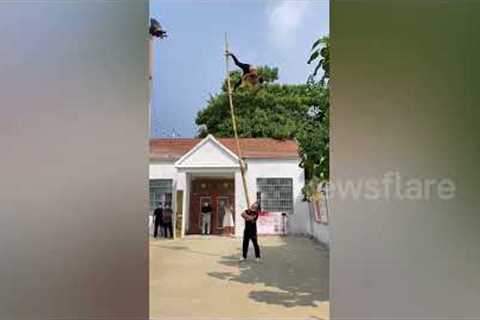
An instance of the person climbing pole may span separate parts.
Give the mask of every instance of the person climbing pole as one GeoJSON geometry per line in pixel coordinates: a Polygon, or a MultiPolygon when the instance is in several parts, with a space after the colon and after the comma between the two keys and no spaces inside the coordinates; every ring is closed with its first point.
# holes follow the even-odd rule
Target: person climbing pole
{"type": "Polygon", "coordinates": [[[237,58],[233,53],[227,51],[227,56],[231,57],[233,60],[236,66],[240,68],[242,71],[242,75],[240,79],[235,83],[233,90],[234,91],[243,83],[247,83],[252,86],[256,86],[258,82],[259,83],[263,83],[264,79],[260,76],[258,76],[256,68],[249,64],[240,62],[237,58]]]}

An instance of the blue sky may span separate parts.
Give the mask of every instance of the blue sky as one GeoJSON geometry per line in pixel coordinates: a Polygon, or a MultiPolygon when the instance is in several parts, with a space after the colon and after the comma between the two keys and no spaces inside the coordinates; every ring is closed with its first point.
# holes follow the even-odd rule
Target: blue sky
{"type": "Polygon", "coordinates": [[[207,1],[193,0],[152,0],[150,6],[151,16],[158,19],[169,35],[166,40],[155,40],[155,65],[153,89],[151,135],[155,137],[164,136],[174,130],[183,137],[193,137],[196,133],[195,117],[198,111],[204,107],[209,96],[218,92],[225,75],[224,34],[228,33],[230,51],[236,53],[240,60],[255,65],[267,65],[279,68],[279,83],[304,83],[313,67],[306,63],[312,43],[319,37],[328,34],[329,26],[329,0],[282,0],[260,1],[246,0],[242,1],[214,0],[207,1]]]}

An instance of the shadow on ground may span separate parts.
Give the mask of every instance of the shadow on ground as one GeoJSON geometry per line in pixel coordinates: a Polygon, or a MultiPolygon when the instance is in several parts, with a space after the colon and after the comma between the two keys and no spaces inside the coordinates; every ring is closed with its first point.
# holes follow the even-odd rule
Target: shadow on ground
{"type": "Polygon", "coordinates": [[[257,263],[252,260],[240,263],[238,262],[239,252],[235,255],[222,256],[218,263],[232,267],[238,267],[240,272],[209,272],[209,276],[229,282],[235,282],[258,285],[261,289],[249,292],[249,298],[257,302],[275,305],[279,305],[289,308],[300,306],[316,307],[318,303],[329,300],[329,260],[328,249],[306,238],[290,237],[284,237],[279,246],[262,246],[262,262],[257,263]]]}
{"type": "Polygon", "coordinates": [[[169,241],[167,240],[160,240],[159,243],[150,244],[150,246],[155,247],[161,248],[165,250],[181,251],[179,250],[185,251],[191,254],[216,257],[221,257],[223,256],[217,254],[211,253],[205,251],[193,250],[187,246],[176,246],[168,245],[168,242],[162,243],[160,242],[165,241],[169,241]]]}

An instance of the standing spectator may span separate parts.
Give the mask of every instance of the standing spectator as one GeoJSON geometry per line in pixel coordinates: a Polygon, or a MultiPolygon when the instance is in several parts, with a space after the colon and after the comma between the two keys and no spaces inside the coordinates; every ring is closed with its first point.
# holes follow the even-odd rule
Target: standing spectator
{"type": "Polygon", "coordinates": [[[257,233],[257,227],[256,223],[258,218],[260,209],[259,205],[255,202],[246,210],[242,213],[242,217],[243,217],[245,221],[245,225],[243,239],[243,254],[240,261],[245,261],[247,257],[249,244],[250,240],[252,241],[255,251],[256,262],[260,262],[260,249],[258,244],[257,233]]]}
{"type": "Polygon", "coordinates": [[[211,232],[211,224],[212,208],[208,202],[204,202],[204,204],[201,211],[202,211],[202,230],[204,234],[210,234],[211,232]]]}
{"type": "Polygon", "coordinates": [[[154,211],[153,215],[154,225],[154,238],[157,238],[158,234],[158,229],[163,227],[163,216],[162,218],[163,212],[162,203],[160,202],[159,201],[158,206],[154,211]]]}
{"type": "Polygon", "coordinates": [[[223,218],[223,222],[224,234],[226,234],[230,235],[234,233],[234,209],[232,204],[229,204],[225,209],[225,213],[223,218]]]}
{"type": "Polygon", "coordinates": [[[165,208],[163,211],[163,227],[164,237],[167,238],[173,238],[173,212],[171,208],[169,203],[165,204],[165,208]]]}

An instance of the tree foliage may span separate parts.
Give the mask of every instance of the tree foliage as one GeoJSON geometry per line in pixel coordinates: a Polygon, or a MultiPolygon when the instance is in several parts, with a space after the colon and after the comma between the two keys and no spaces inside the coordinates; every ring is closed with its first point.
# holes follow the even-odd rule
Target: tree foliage
{"type": "Polygon", "coordinates": [[[325,105],[320,109],[316,110],[316,113],[305,123],[297,136],[306,173],[307,173],[307,183],[304,189],[304,193],[307,198],[314,198],[320,184],[327,182],[329,178],[329,90],[328,83],[330,76],[330,46],[328,37],[322,37],[313,43],[310,57],[307,62],[309,64],[316,62],[316,66],[309,78],[308,82],[313,83],[322,87],[325,93],[325,105]],[[319,81],[315,81],[321,68],[323,73],[319,81]]]}
{"type": "Polygon", "coordinates": [[[317,63],[310,78],[313,82],[321,68],[323,70],[323,74],[320,80],[320,84],[325,85],[327,84],[330,77],[330,44],[329,37],[325,36],[320,38],[313,43],[310,55],[310,57],[307,62],[308,64],[317,63]]]}
{"type": "Polygon", "coordinates": [[[329,179],[329,115],[328,90],[322,86],[322,91],[325,91],[324,99],[324,103],[321,108],[317,108],[312,110],[310,115],[304,120],[296,136],[298,142],[302,161],[302,165],[305,169],[306,177],[307,181],[315,177],[322,181],[325,181],[329,179]]]}
{"type": "MultiPolygon", "coordinates": [[[[264,83],[253,88],[247,86],[238,88],[233,95],[239,137],[270,137],[280,139],[292,139],[296,137],[305,121],[312,117],[325,103],[325,92],[320,85],[313,84],[277,84],[278,74],[278,69],[265,66],[258,69],[258,74],[264,78],[264,83]]],[[[226,85],[224,82],[221,92],[210,97],[205,108],[197,114],[196,123],[199,127],[199,136],[203,137],[208,134],[212,134],[218,137],[232,137],[233,133],[226,85]]],[[[232,83],[238,80],[241,75],[238,71],[231,74],[232,83]]]]}

